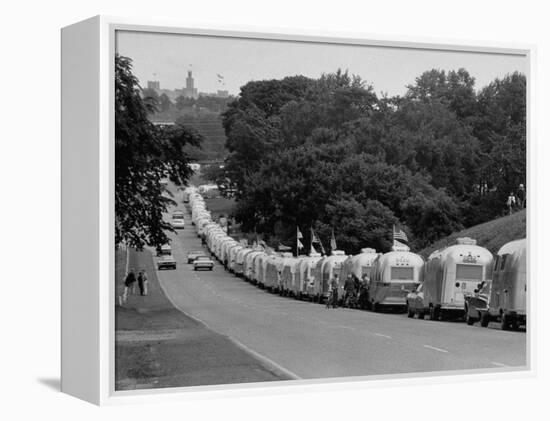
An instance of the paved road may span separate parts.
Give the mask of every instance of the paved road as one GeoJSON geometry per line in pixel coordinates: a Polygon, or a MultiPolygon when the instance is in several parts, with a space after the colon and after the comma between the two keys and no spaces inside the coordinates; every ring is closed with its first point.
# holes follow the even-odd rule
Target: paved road
{"type": "Polygon", "coordinates": [[[201,320],[214,330],[227,335],[264,357],[292,373],[300,379],[421,372],[466,369],[501,369],[526,366],[526,332],[500,331],[495,325],[488,329],[468,326],[464,323],[408,319],[404,314],[384,314],[348,309],[326,309],[321,305],[282,297],[266,292],[230,274],[217,262],[213,271],[194,272],[184,259],[188,251],[202,248],[188,217],[186,229],[172,236],[173,253],[178,262],[178,270],[159,271],[159,280],[169,298],[177,308],[201,320]]]}
{"type": "MultiPolygon", "coordinates": [[[[130,255],[130,267],[145,269],[149,275],[148,295],[130,294],[126,303],[122,306],[116,306],[115,386],[116,390],[125,390],[238,383],[263,382],[291,379],[292,377],[272,365],[264,364],[248,352],[246,352],[226,336],[216,333],[174,308],[163,292],[158,282],[150,251],[138,252],[132,251],[130,255]]],[[[122,273],[118,278],[118,290],[122,292],[122,285],[126,259],[122,261],[122,273]]]]}

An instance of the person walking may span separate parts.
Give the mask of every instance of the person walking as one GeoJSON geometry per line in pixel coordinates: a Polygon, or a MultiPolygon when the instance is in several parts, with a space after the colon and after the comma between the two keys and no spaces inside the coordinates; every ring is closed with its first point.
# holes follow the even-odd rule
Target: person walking
{"type": "Polygon", "coordinates": [[[338,276],[336,273],[329,284],[329,296],[327,300],[327,303],[326,308],[330,308],[330,305],[332,305],[332,308],[337,308],[338,300],[338,291],[339,285],[338,276]]]}
{"type": "Polygon", "coordinates": [[[132,268],[127,275],[125,279],[124,284],[125,285],[122,300],[123,303],[126,303],[128,296],[128,295],[130,288],[134,288],[135,286],[136,279],[135,270],[132,268]]]}
{"type": "Polygon", "coordinates": [[[143,296],[147,295],[148,289],[148,279],[146,273],[144,269],[140,270],[137,278],[138,284],[140,291],[140,295],[143,296]]]}

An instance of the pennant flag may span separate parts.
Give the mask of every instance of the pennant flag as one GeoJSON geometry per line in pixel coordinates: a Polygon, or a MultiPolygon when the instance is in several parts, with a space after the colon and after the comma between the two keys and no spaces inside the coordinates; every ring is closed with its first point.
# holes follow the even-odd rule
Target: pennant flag
{"type": "Polygon", "coordinates": [[[297,238],[299,239],[303,239],[303,236],[301,232],[297,226],[297,238]]]}
{"type": "Polygon", "coordinates": [[[316,236],[312,228],[311,229],[311,242],[314,243],[320,243],[319,239],[316,236]]]}
{"type": "Polygon", "coordinates": [[[322,254],[326,254],[326,253],[321,241],[320,240],[316,235],[314,232],[313,228],[311,228],[311,243],[318,243],[320,247],[321,251],[322,254]]]}
{"type": "Polygon", "coordinates": [[[318,254],[317,250],[314,248],[313,244],[311,245],[310,254],[318,254]]]}
{"type": "Polygon", "coordinates": [[[299,239],[297,242],[298,250],[300,250],[304,248],[304,247],[301,241],[299,239]]]}
{"type": "Polygon", "coordinates": [[[330,244],[332,250],[336,250],[337,248],[336,240],[335,237],[334,233],[334,229],[332,229],[332,232],[330,244]]]}

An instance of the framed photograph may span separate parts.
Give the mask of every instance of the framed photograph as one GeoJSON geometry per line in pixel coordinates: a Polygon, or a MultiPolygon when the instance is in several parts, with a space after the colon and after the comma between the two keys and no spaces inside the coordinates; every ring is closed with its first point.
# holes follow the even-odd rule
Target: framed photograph
{"type": "Polygon", "coordinates": [[[62,29],[62,391],[97,404],[184,397],[191,393],[239,393],[272,387],[305,390],[312,385],[348,382],[364,385],[382,381],[438,380],[442,376],[509,377],[533,372],[531,329],[533,280],[529,276],[529,100],[532,47],[389,39],[361,36],[242,31],[238,28],[193,28],[164,23],[96,17],[62,29]]]}

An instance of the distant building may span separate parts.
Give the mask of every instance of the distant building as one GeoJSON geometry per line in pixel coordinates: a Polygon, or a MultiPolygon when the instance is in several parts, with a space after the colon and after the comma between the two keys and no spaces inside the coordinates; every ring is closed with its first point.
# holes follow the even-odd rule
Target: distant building
{"type": "Polygon", "coordinates": [[[212,92],[199,92],[199,97],[209,97],[228,98],[229,96],[229,92],[226,90],[218,90],[218,91],[214,93],[212,92]]]}
{"type": "Polygon", "coordinates": [[[195,89],[194,83],[194,79],[192,75],[192,71],[188,71],[188,75],[186,79],[186,84],[185,88],[182,89],[182,95],[185,97],[190,98],[194,98],[194,99],[198,98],[198,91],[196,87],[195,89]]]}
{"type": "Polygon", "coordinates": [[[158,81],[147,81],[147,88],[150,89],[157,91],[160,91],[160,82],[158,81]]]}

